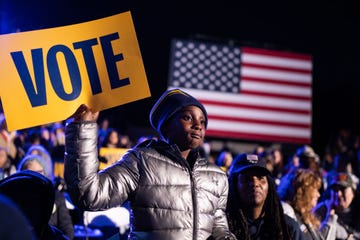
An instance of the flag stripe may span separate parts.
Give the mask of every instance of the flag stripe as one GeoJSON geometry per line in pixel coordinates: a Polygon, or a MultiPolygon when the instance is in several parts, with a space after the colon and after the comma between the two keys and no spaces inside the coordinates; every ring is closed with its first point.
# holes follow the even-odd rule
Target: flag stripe
{"type": "Polygon", "coordinates": [[[278,84],[286,86],[296,86],[307,87],[307,88],[311,87],[311,84],[307,83],[291,82],[285,82],[280,80],[272,79],[268,79],[252,77],[243,77],[242,80],[245,81],[250,81],[264,83],[271,83],[278,84]]]}
{"type": "Polygon", "coordinates": [[[307,69],[301,69],[303,68],[296,69],[285,66],[286,67],[279,66],[258,64],[254,63],[242,63],[242,67],[246,67],[261,68],[271,70],[288,71],[299,73],[307,74],[311,74],[311,70],[307,69]]]}
{"type": "Polygon", "coordinates": [[[177,87],[187,92],[201,101],[207,110],[209,122],[206,136],[215,137],[222,137],[247,140],[274,141],[294,143],[310,143],[311,139],[312,111],[312,57],[309,55],[253,48],[241,48],[226,45],[184,40],[174,40],[172,47],[172,52],[169,76],[169,88],[177,87]]]}
{"type": "Polygon", "coordinates": [[[278,125],[281,126],[296,127],[307,128],[311,125],[307,124],[300,124],[292,122],[286,121],[287,122],[281,121],[273,121],[265,120],[253,119],[249,119],[242,117],[237,117],[239,118],[234,117],[230,117],[226,116],[227,117],[222,117],[219,115],[215,115],[209,114],[209,118],[213,119],[222,120],[233,121],[237,121],[238,123],[245,122],[245,123],[248,122],[264,124],[278,125]]]}
{"type": "Polygon", "coordinates": [[[310,74],[298,73],[296,73],[288,71],[272,70],[260,68],[243,66],[241,69],[241,76],[244,77],[254,77],[264,79],[275,79],[280,81],[289,82],[310,83],[312,79],[310,74]]]}
{"type": "Polygon", "coordinates": [[[209,129],[219,131],[240,132],[251,134],[251,133],[255,134],[272,135],[276,135],[284,137],[291,137],[295,135],[303,138],[310,137],[309,133],[306,128],[295,127],[281,126],[275,126],[270,124],[250,123],[241,122],[241,123],[234,121],[221,121],[214,119],[208,124],[209,129]]]}
{"type": "MultiPolygon", "coordinates": [[[[293,67],[294,68],[298,68],[300,67],[307,68],[311,69],[312,63],[312,59],[311,55],[306,54],[302,54],[290,52],[278,51],[263,49],[246,47],[242,47],[242,51],[248,53],[248,57],[251,56],[261,56],[266,59],[273,59],[268,61],[270,65],[271,64],[282,65],[275,59],[279,59],[280,63],[282,63],[286,65],[292,63],[293,67]],[[285,59],[284,62],[281,61],[281,59],[285,59]],[[288,62],[286,61],[285,61],[287,58],[288,62]]],[[[250,62],[248,59],[244,59],[244,61],[249,62],[250,62]]],[[[257,59],[256,62],[258,62],[257,59]]]]}
{"type": "Polygon", "coordinates": [[[293,137],[287,137],[275,135],[254,134],[241,132],[224,131],[212,130],[207,130],[206,134],[209,136],[215,136],[223,138],[232,139],[246,139],[254,141],[260,141],[265,142],[263,141],[283,142],[297,144],[301,144],[308,143],[308,138],[303,138],[297,137],[291,136],[293,137]]]}
{"type": "Polygon", "coordinates": [[[307,111],[308,114],[311,107],[311,101],[307,100],[296,100],[288,99],[286,102],[282,99],[274,98],[263,96],[254,96],[243,94],[232,94],[213,91],[200,90],[196,89],[191,89],[181,88],[182,90],[187,92],[192,95],[196,96],[203,101],[207,101],[218,102],[219,105],[226,104],[246,104],[250,106],[259,107],[269,108],[274,107],[281,109],[288,110],[294,110],[307,111]]]}
{"type": "Polygon", "coordinates": [[[236,110],[241,108],[250,109],[265,110],[281,112],[287,112],[301,114],[307,115],[311,112],[308,110],[301,110],[292,108],[288,109],[281,108],[272,106],[263,106],[265,105],[260,106],[249,104],[240,103],[228,102],[221,102],[209,100],[206,100],[202,99],[201,102],[205,105],[213,105],[217,107],[225,107],[227,106],[236,108],[234,109],[236,110]]]}
{"type": "Polygon", "coordinates": [[[289,96],[289,98],[294,97],[310,98],[311,96],[311,91],[308,87],[292,86],[285,86],[280,84],[266,83],[262,83],[244,80],[241,85],[241,90],[245,91],[264,93],[264,94],[269,93],[281,95],[285,96],[289,96]]]}
{"type": "Polygon", "coordinates": [[[243,94],[258,96],[267,96],[272,97],[283,98],[284,100],[288,99],[307,100],[311,100],[307,97],[303,97],[290,95],[276,94],[268,92],[253,91],[249,90],[243,90],[242,93],[243,94]]]}
{"type": "Polygon", "coordinates": [[[256,120],[284,122],[299,123],[310,125],[311,119],[309,119],[308,115],[304,114],[290,113],[272,111],[255,109],[244,108],[226,107],[221,107],[222,111],[218,112],[219,107],[215,105],[211,105],[205,104],[205,106],[209,115],[220,116],[224,117],[228,116],[232,118],[243,118],[252,119],[256,120]]]}

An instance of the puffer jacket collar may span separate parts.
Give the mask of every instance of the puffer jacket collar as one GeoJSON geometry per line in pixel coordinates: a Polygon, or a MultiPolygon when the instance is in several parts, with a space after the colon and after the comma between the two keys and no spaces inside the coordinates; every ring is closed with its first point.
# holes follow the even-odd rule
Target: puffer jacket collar
{"type": "Polygon", "coordinates": [[[181,153],[177,145],[176,144],[170,145],[166,142],[162,140],[147,140],[139,145],[138,147],[150,147],[155,149],[160,153],[175,161],[184,167],[189,168],[190,168],[190,166],[189,162],[193,162],[198,165],[205,165],[207,162],[206,158],[201,157],[198,149],[195,149],[191,151],[188,157],[187,161],[182,158],[181,153]]]}

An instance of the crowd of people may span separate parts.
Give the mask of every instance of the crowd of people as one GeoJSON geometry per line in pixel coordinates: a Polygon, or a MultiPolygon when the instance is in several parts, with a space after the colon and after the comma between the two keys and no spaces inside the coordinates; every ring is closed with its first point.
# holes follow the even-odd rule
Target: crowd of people
{"type": "MultiPolygon", "coordinates": [[[[319,240],[360,239],[360,217],[357,213],[360,209],[359,181],[360,175],[360,137],[343,128],[330,142],[321,156],[309,145],[299,146],[290,157],[285,157],[281,148],[268,149],[260,144],[253,151],[238,153],[227,147],[216,153],[203,148],[208,120],[206,109],[197,99],[178,89],[166,90],[150,110],[150,124],[158,134],[133,139],[128,135],[120,132],[105,118],[100,120],[98,112],[94,112],[85,105],[81,105],[74,114],[64,121],[11,132],[7,130],[4,114],[0,114],[0,199],[5,199],[2,208],[10,204],[8,211],[14,211],[14,205],[18,206],[33,230],[29,234],[24,230],[23,234],[28,235],[26,239],[74,239],[74,226],[81,223],[81,213],[87,210],[96,211],[124,205],[131,211],[131,227],[127,233],[130,239],[311,239],[319,240]],[[116,162],[112,162],[105,168],[99,167],[108,159],[99,155],[101,148],[114,149],[127,149],[116,162]],[[30,207],[23,202],[32,203],[30,207]],[[44,212],[41,217],[37,212],[44,212]]],[[[2,227],[0,234],[8,234],[2,227]]]]}

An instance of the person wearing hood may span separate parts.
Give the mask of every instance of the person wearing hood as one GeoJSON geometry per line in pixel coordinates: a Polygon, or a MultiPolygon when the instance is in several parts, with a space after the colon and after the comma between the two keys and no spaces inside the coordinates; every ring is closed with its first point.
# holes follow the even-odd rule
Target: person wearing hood
{"type": "MultiPolygon", "coordinates": [[[[62,192],[55,188],[55,195],[54,204],[51,216],[49,220],[49,224],[56,227],[64,233],[70,239],[74,239],[74,227],[69,209],[66,206],[66,202],[65,197],[62,192]]],[[[18,171],[31,170],[39,173],[50,179],[55,186],[54,180],[50,177],[53,177],[53,172],[47,172],[50,168],[46,167],[48,163],[41,155],[33,154],[29,154],[24,157],[20,162],[18,166],[18,171]]]]}

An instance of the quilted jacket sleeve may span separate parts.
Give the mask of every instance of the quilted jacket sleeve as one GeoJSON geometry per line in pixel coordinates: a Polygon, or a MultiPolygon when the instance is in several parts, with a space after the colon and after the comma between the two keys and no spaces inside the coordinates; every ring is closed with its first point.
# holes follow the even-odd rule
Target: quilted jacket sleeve
{"type": "Polygon", "coordinates": [[[99,172],[98,171],[99,164],[98,157],[97,140],[98,126],[96,122],[72,122],[67,125],[66,130],[65,168],[64,174],[69,193],[72,199],[76,205],[85,210],[102,210],[122,204],[128,198],[130,193],[136,188],[138,177],[137,161],[135,154],[128,153],[123,159],[116,164],[99,172]]]}

